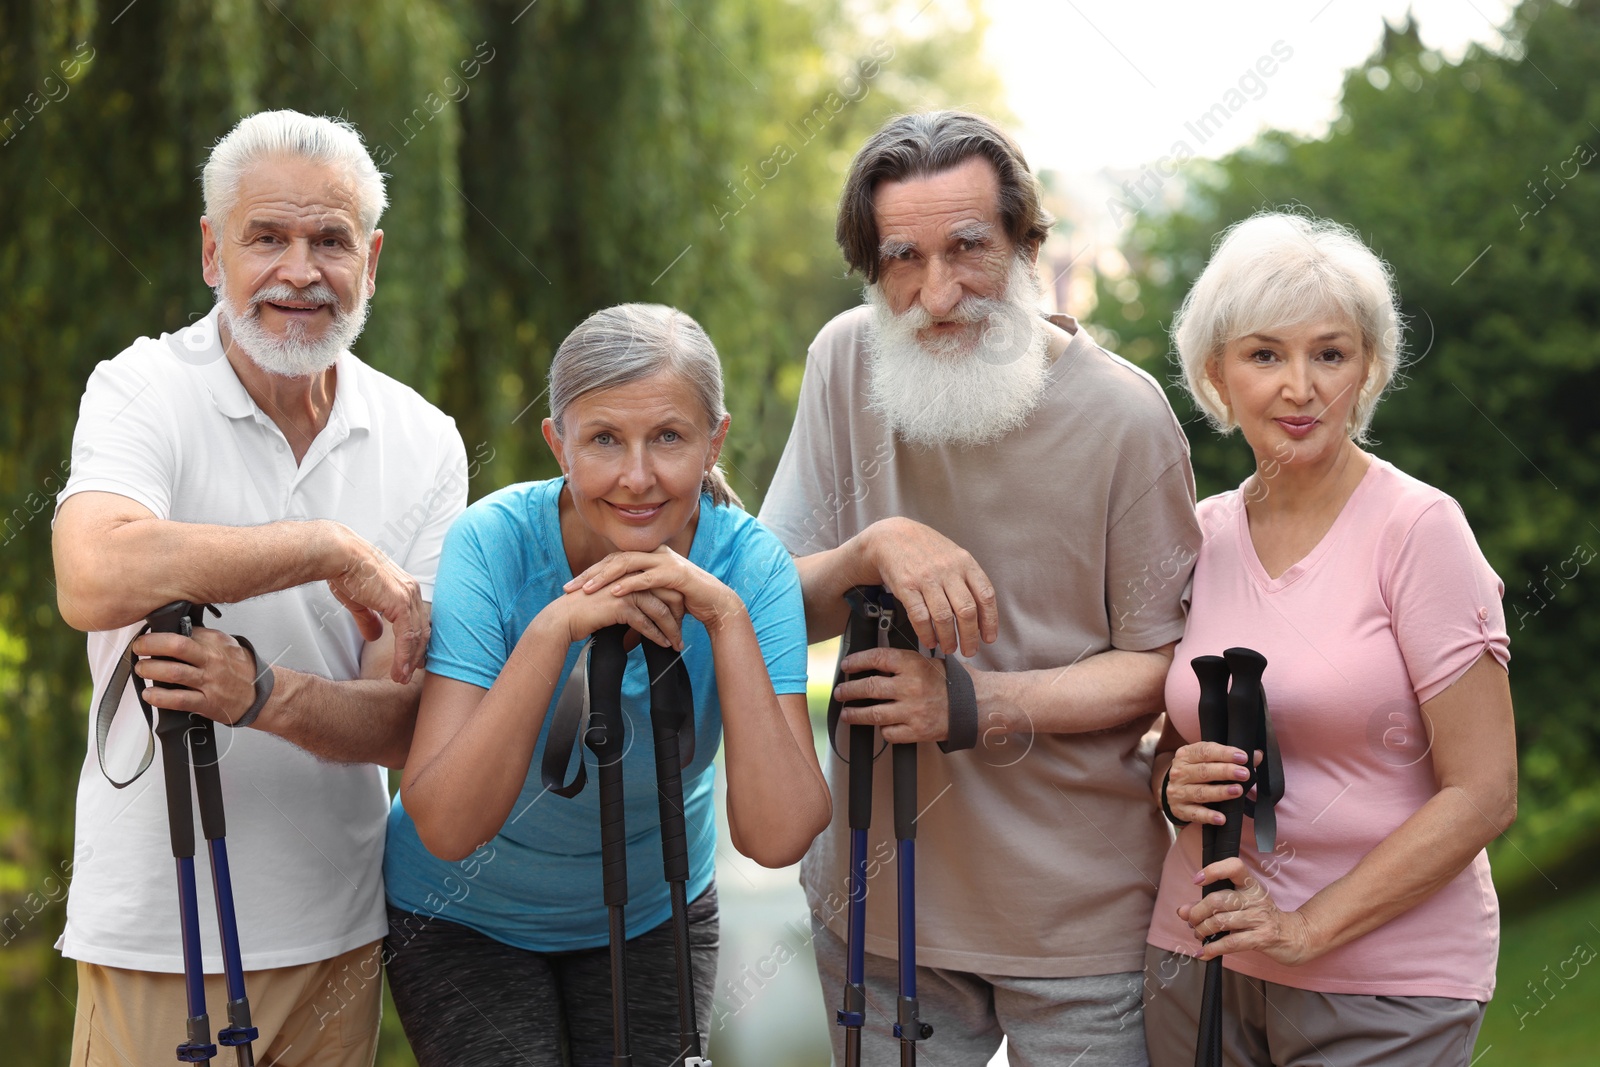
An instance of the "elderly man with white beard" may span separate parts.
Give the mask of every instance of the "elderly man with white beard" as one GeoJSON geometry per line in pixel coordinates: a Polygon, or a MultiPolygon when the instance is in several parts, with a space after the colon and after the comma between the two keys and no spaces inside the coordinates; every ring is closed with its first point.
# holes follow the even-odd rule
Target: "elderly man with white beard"
{"type": "MultiPolygon", "coordinates": [[[[947,1063],[983,1064],[1006,1036],[1012,1064],[1145,1065],[1140,1007],[1143,944],[1169,832],[1148,799],[1149,746],[1140,742],[1157,717],[1173,644],[1183,631],[1182,594],[1200,542],[1186,441],[1157,382],[1096,344],[1070,316],[1042,316],[1035,258],[1052,222],[1018,147],[988,120],[959,112],[898,116],[872,137],[854,160],[842,197],[836,235],[850,267],[865,277],[867,302],[826,324],[809,350],[796,421],[760,515],[798,558],[811,641],[839,635],[847,619],[846,591],[880,583],[900,600],[929,656],[893,648],[852,653],[845,672],[882,672],[837,686],[838,699],[880,702],[844,711],[842,722],[877,725],[884,743],[943,741],[951,728],[943,656],[963,656],[976,694],[980,743],[965,752],[919,747],[917,970],[921,1019],[934,1027],[927,1055],[947,1063]]],[[[868,866],[865,1064],[896,1063],[896,907],[890,773],[876,773],[868,866]]],[[[847,768],[836,755],[829,766],[835,818],[802,863],[820,975],[830,1010],[842,1000],[849,851],[847,768]]],[[[836,1057],[843,1059],[843,1029],[834,1026],[836,1057]]]]}
{"type": "MultiPolygon", "coordinates": [[[[383,239],[384,182],[355,129],[340,121],[275,110],[246,117],[215,146],[205,167],[200,266],[216,297],[212,313],[184,330],[137,341],[93,372],[82,400],[71,477],[58,502],[53,537],[59,608],[67,623],[86,632],[96,707],[147,614],[177,599],[223,606],[215,628],[138,637],[139,676],[183,687],[146,689],[151,706],[199,713],[230,729],[217,729],[239,937],[260,1063],[366,1067],[375,1055],[381,988],[378,948],[387,926],[381,872],[388,799],[384,769],[405,764],[419,701],[432,585],[444,533],[465,504],[468,465],[452,419],[348,351],[364,325],[383,239]]],[[[160,769],[120,792],[101,773],[93,721],[77,797],[75,863],[60,951],[77,961],[78,997],[71,1063],[76,1066],[170,1063],[187,1030],[178,898],[160,769]]],[[[227,1001],[205,848],[196,857],[207,1007],[218,1027],[227,1001]]],[[[141,713],[126,686],[107,742],[107,773],[128,778],[145,746],[141,713]]]]}

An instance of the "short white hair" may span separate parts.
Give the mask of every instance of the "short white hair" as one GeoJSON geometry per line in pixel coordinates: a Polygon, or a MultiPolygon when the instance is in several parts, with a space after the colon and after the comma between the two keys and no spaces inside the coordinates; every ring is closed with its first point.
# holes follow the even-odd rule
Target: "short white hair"
{"type": "Polygon", "coordinates": [[[213,147],[202,174],[205,213],[215,227],[224,226],[237,198],[240,182],[251,166],[267,158],[287,156],[345,169],[356,183],[362,234],[370,238],[387,204],[384,179],[354,126],[342,119],[307,115],[287,109],[259,112],[244,118],[213,147]]]}
{"type": "Polygon", "coordinates": [[[1324,314],[1338,315],[1354,324],[1372,366],[1356,402],[1349,434],[1357,442],[1365,440],[1378,401],[1401,367],[1403,325],[1392,271],[1352,230],[1329,220],[1283,213],[1262,213],[1232,226],[1220,235],[1210,262],[1190,290],[1173,321],[1172,332],[1188,391],[1219,432],[1230,433],[1235,423],[1207,373],[1229,343],[1239,338],[1302,323],[1324,314]]]}

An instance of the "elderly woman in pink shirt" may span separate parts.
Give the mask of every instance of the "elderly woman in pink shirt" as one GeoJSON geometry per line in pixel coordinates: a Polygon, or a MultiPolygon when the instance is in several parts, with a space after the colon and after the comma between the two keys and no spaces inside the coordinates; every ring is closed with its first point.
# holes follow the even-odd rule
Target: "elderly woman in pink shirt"
{"type": "Polygon", "coordinates": [[[1240,223],[1225,234],[1173,327],[1188,388],[1221,431],[1241,430],[1257,467],[1239,488],[1204,500],[1198,510],[1205,538],[1193,575],[1191,614],[1166,685],[1167,721],[1153,768],[1153,788],[1181,829],[1166,861],[1148,940],[1145,1021],[1153,1067],[1191,1067],[1205,958],[1224,956],[1224,1049],[1228,1064],[1467,1065],[1494,983],[1499,933],[1498,908],[1484,847],[1514,821],[1517,763],[1501,583],[1484,558],[1456,501],[1361,448],[1378,399],[1396,374],[1401,330],[1391,272],[1353,233],[1331,222],[1271,213],[1240,223]],[[1198,683],[1189,660],[1236,646],[1253,647],[1269,661],[1263,682],[1282,755],[1287,791],[1277,806],[1277,848],[1261,856],[1247,827],[1240,857],[1201,866],[1201,824],[1223,822],[1206,804],[1239,795],[1247,757],[1241,750],[1198,740],[1198,683]],[[1239,888],[1201,897],[1201,887],[1224,878],[1239,888]]]}

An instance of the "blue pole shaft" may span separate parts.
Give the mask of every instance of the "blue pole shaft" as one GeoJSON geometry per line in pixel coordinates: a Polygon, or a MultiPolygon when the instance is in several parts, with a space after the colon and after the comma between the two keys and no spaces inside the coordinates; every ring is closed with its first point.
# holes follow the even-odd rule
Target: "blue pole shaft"
{"type": "Polygon", "coordinates": [[[916,998],[915,875],[915,839],[902,839],[897,842],[897,861],[900,901],[898,921],[899,927],[899,962],[901,997],[916,998]]]}
{"type": "Polygon", "coordinates": [[[191,1019],[206,1015],[204,984],[204,975],[198,915],[197,892],[193,856],[176,858],[179,887],[179,899],[188,1014],[191,1019]]]}
{"type": "Polygon", "coordinates": [[[229,1001],[241,1001],[246,995],[230,871],[224,839],[218,838],[209,841],[214,890],[217,908],[229,1001]]]}
{"type": "Polygon", "coordinates": [[[866,864],[867,848],[867,830],[861,829],[851,831],[850,897],[849,902],[848,929],[851,943],[847,967],[847,983],[854,985],[863,983],[864,965],[864,951],[865,903],[867,892],[866,864]]]}

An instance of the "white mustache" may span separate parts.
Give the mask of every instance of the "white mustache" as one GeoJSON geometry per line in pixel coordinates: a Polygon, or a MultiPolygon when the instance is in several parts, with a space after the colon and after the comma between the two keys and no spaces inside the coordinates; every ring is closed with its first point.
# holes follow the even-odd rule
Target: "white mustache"
{"type": "Polygon", "coordinates": [[[918,330],[927,328],[938,322],[952,322],[964,324],[971,324],[985,321],[995,314],[1003,312],[1007,307],[1004,300],[969,295],[958,302],[950,312],[936,320],[928,310],[920,304],[914,304],[896,317],[909,329],[918,330]]]}
{"type": "Polygon", "coordinates": [[[343,315],[337,295],[326,283],[319,282],[304,289],[297,289],[286,284],[275,284],[259,290],[250,297],[247,314],[258,315],[260,305],[267,302],[284,303],[316,303],[330,306],[336,318],[343,315]]]}

